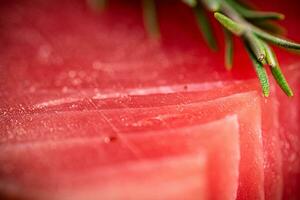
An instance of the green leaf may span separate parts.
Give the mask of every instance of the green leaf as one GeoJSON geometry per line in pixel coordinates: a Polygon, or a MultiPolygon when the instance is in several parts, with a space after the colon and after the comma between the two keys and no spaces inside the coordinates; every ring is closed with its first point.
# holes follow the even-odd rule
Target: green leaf
{"type": "Polygon", "coordinates": [[[253,10],[255,8],[253,4],[251,4],[253,3],[248,1],[242,0],[232,0],[234,1],[244,8],[247,9],[252,9],[253,10]]]}
{"type": "Polygon", "coordinates": [[[142,2],[143,8],[144,24],[147,31],[150,36],[151,37],[155,38],[159,38],[160,34],[159,26],[158,24],[157,17],[155,0],[143,0],[142,2]]]}
{"type": "Polygon", "coordinates": [[[202,3],[206,6],[208,10],[215,12],[219,10],[221,6],[221,1],[223,0],[202,0],[202,3]]]}
{"type": "Polygon", "coordinates": [[[245,31],[245,30],[244,26],[232,20],[226,16],[218,12],[217,11],[214,15],[217,20],[227,29],[234,34],[239,36],[243,34],[245,31]]]}
{"type": "Polygon", "coordinates": [[[282,90],[284,91],[287,96],[291,97],[293,96],[293,92],[286,80],[280,68],[281,67],[271,67],[271,72],[274,78],[282,90]]]}
{"type": "Polygon", "coordinates": [[[300,44],[295,42],[283,39],[276,36],[274,36],[255,27],[252,28],[252,29],[255,34],[262,39],[272,43],[278,46],[285,48],[296,50],[300,50],[300,44]]]}
{"type": "Polygon", "coordinates": [[[234,9],[239,13],[241,13],[245,11],[245,10],[249,10],[251,8],[248,6],[246,6],[235,0],[223,0],[225,1],[234,9]]]}
{"type": "Polygon", "coordinates": [[[245,42],[245,46],[251,59],[257,75],[259,79],[260,83],[261,84],[263,93],[265,97],[268,97],[270,93],[270,87],[268,78],[267,73],[261,62],[258,61],[256,57],[251,48],[247,42],[245,42]]]}
{"type": "Polygon", "coordinates": [[[272,34],[279,35],[283,35],[287,32],[286,31],[283,27],[278,24],[274,22],[261,20],[250,20],[251,23],[263,30],[268,32],[272,34]]]}
{"type": "Polygon", "coordinates": [[[247,8],[234,0],[226,0],[228,4],[232,6],[241,16],[247,19],[260,20],[280,20],[284,19],[284,15],[280,13],[274,12],[267,12],[251,10],[252,9],[247,8]]]}
{"type": "Polygon", "coordinates": [[[280,87],[285,93],[286,95],[290,97],[293,96],[293,92],[285,78],[281,70],[275,54],[271,47],[265,43],[264,44],[266,51],[266,59],[268,64],[269,64],[271,72],[274,78],[280,87]]]}
{"type": "Polygon", "coordinates": [[[195,7],[197,4],[197,0],[183,0],[181,1],[191,7],[195,7]]]}
{"type": "Polygon", "coordinates": [[[255,11],[251,11],[249,10],[246,12],[241,13],[242,16],[248,19],[259,20],[283,20],[285,16],[283,14],[274,12],[269,12],[255,11]]]}
{"type": "Polygon", "coordinates": [[[262,41],[253,34],[249,32],[250,33],[246,33],[245,36],[244,36],[249,46],[255,55],[258,61],[259,61],[263,64],[265,64],[265,59],[266,55],[264,46],[262,41]]]}
{"type": "Polygon", "coordinates": [[[90,7],[95,11],[100,11],[104,10],[107,5],[107,0],[88,0],[87,2],[90,7]]]}
{"type": "Polygon", "coordinates": [[[205,40],[209,47],[213,50],[217,50],[217,44],[212,28],[207,16],[206,15],[205,11],[202,6],[198,5],[194,8],[193,8],[196,19],[198,23],[200,29],[205,40]]]}
{"type": "Polygon", "coordinates": [[[233,65],[233,38],[231,32],[230,32],[226,29],[224,29],[225,39],[225,66],[227,70],[231,70],[233,65]]]}

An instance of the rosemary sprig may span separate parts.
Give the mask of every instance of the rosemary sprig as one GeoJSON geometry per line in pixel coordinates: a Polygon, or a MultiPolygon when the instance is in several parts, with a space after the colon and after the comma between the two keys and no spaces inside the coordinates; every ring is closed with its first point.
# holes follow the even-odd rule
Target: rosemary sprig
{"type": "MultiPolygon", "coordinates": [[[[262,86],[264,96],[269,96],[270,88],[267,73],[264,66],[268,65],[273,76],[280,87],[289,96],[293,96],[292,90],[288,84],[280,68],[275,54],[268,43],[276,45],[280,47],[297,51],[300,50],[300,44],[277,36],[278,34],[282,34],[284,32],[282,28],[271,20],[280,20],[284,19],[284,15],[276,12],[266,12],[258,11],[236,0],[180,0],[185,4],[192,8],[204,38],[209,46],[214,50],[218,47],[210,24],[204,9],[205,8],[209,11],[214,12],[214,17],[225,27],[225,65],[228,70],[232,69],[233,50],[232,34],[242,38],[255,70],[262,86]]],[[[155,0],[142,0],[143,13],[145,28],[151,37],[159,37],[160,33],[157,18],[156,7],[155,0]]],[[[87,0],[92,8],[103,8],[107,0],[87,0]]]]}
{"type": "MultiPolygon", "coordinates": [[[[267,43],[271,43],[283,48],[295,50],[300,50],[300,44],[279,37],[271,34],[264,29],[263,23],[269,25],[271,24],[271,28],[278,28],[268,21],[271,20],[279,20],[283,19],[283,15],[278,13],[270,12],[262,12],[254,11],[240,5],[237,1],[231,0],[225,0],[220,2],[219,10],[214,10],[215,12],[214,16],[224,27],[234,34],[243,38],[247,51],[253,63],[254,68],[261,83],[264,96],[269,96],[270,89],[266,71],[264,67],[265,63],[269,66],[273,76],[277,83],[286,94],[288,96],[293,96],[292,90],[288,84],[279,66],[276,56],[267,43]],[[256,26],[255,21],[261,23],[261,26],[256,26]]],[[[203,4],[205,5],[210,9],[209,5],[203,4]]],[[[225,36],[225,40],[227,44],[227,39],[225,36]]]]}

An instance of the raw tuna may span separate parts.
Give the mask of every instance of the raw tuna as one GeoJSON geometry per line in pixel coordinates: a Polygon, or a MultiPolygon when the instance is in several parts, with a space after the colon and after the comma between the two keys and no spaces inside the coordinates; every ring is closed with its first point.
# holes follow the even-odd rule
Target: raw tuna
{"type": "MultiPolygon", "coordinates": [[[[90,131],[89,125],[85,126],[81,125],[83,121],[89,124],[93,121],[93,124],[97,124],[97,130],[103,130],[105,126],[109,129],[112,123],[117,130],[124,130],[128,131],[137,129],[142,131],[147,125],[149,130],[159,129],[159,121],[162,114],[157,108],[153,108],[153,106],[173,105],[179,105],[201,101],[205,101],[219,97],[230,95],[235,92],[250,91],[258,87],[256,82],[252,81],[248,81],[243,83],[217,83],[211,84],[212,90],[207,90],[208,88],[201,84],[156,88],[147,88],[143,90],[127,90],[124,94],[116,93],[109,93],[95,96],[89,100],[80,100],[85,97],[79,96],[69,99],[61,99],[50,102],[46,102],[37,104],[35,112],[44,112],[44,108],[49,112],[69,110],[76,111],[84,109],[108,109],[144,107],[150,107],[151,111],[146,111],[153,115],[157,114],[159,117],[153,117],[147,120],[139,121],[140,118],[144,117],[143,115],[136,118],[134,113],[145,112],[139,110],[127,111],[125,115],[121,109],[116,115],[122,117],[116,121],[111,120],[109,125],[103,116],[107,119],[113,119],[112,114],[106,115],[107,111],[99,113],[89,114],[87,119],[87,112],[72,112],[61,117],[67,122],[62,123],[62,119],[53,120],[51,116],[56,116],[57,114],[50,115],[50,120],[43,115],[39,115],[37,118],[30,115],[28,120],[25,117],[25,122],[16,121],[22,125],[21,127],[14,123],[10,132],[11,141],[5,135],[2,139],[12,142],[15,140],[28,141],[44,138],[55,140],[63,139],[65,137],[75,137],[80,129],[80,136],[86,136],[90,131]],[[25,138],[19,135],[20,130],[24,130],[25,138]],[[33,127],[30,129],[24,129],[24,123],[26,127],[33,127]],[[173,93],[158,94],[162,92],[171,92],[173,93]],[[136,95],[142,91],[144,95],[136,95]],[[113,95],[116,98],[106,98],[113,95]],[[49,136],[49,127],[52,133],[49,136]],[[72,129],[75,129],[75,133],[72,133],[72,129]],[[62,127],[67,125],[68,129],[62,127]],[[130,118],[130,123],[126,119],[130,118]],[[63,132],[69,132],[69,135],[63,132]],[[94,120],[89,119],[94,118],[94,120]]],[[[280,145],[278,139],[277,114],[275,102],[271,99],[267,100],[262,100],[262,109],[263,122],[262,130],[264,146],[265,187],[267,199],[281,199],[282,193],[282,175],[280,145]],[[270,112],[274,112],[271,118],[269,115],[270,112]]],[[[177,110],[181,110],[181,106],[177,106],[177,110]]],[[[191,116],[185,115],[184,120],[191,116]]],[[[170,123],[175,119],[171,118],[170,123]]],[[[171,112],[167,110],[163,113],[171,112]]],[[[117,113],[114,110],[113,114],[117,113]]],[[[167,127],[171,126],[167,124],[167,127]]]]}
{"type": "MultiPolygon", "coordinates": [[[[279,92],[278,97],[280,103],[279,110],[280,115],[279,116],[281,126],[279,130],[280,131],[281,147],[282,145],[283,163],[284,185],[285,186],[284,195],[285,199],[300,199],[300,193],[299,189],[300,185],[300,129],[299,125],[300,119],[299,101],[300,103],[299,95],[296,95],[292,100],[286,98],[281,94],[279,92]],[[299,123],[293,123],[297,121],[299,123]]],[[[299,74],[300,65],[296,64],[292,64],[286,71],[287,75],[291,78],[291,83],[295,86],[295,90],[296,94],[300,94],[300,72],[299,74]]]]}
{"type": "MultiPolygon", "coordinates": [[[[109,109],[99,110],[99,108],[88,111],[77,111],[46,113],[31,115],[27,118],[19,119],[15,120],[22,125],[13,124],[12,127],[18,131],[11,130],[10,135],[13,140],[7,140],[6,142],[15,143],[17,141],[27,142],[44,139],[61,140],[67,138],[82,137],[80,138],[102,136],[103,140],[107,138],[123,138],[122,133],[131,132],[143,132],[156,129],[167,129],[207,122],[214,119],[223,117],[229,114],[238,114],[240,126],[241,158],[239,183],[244,186],[239,188],[239,195],[244,198],[262,198],[263,194],[263,160],[261,134],[260,99],[255,92],[251,92],[200,103],[194,103],[162,107],[138,108],[109,109]],[[19,130],[23,130],[27,137],[23,138],[18,136],[19,130]],[[247,191],[242,189],[247,187],[247,191]],[[210,114],[214,111],[214,115],[210,114]],[[251,171],[251,176],[248,175],[251,171]]],[[[201,92],[191,94],[190,100],[197,100],[197,96],[201,96],[201,92]]],[[[141,105],[141,101],[134,102],[141,105]]],[[[209,90],[204,93],[209,95],[209,90]]],[[[223,188],[223,185],[216,188],[223,188]]],[[[215,195],[220,193],[211,193],[215,195]]],[[[144,99],[148,99],[146,95],[144,99]]],[[[179,101],[176,103],[184,103],[179,101]]]]}
{"type": "MultiPolygon", "coordinates": [[[[66,138],[88,138],[100,130],[112,130],[108,125],[114,125],[91,109],[105,109],[113,114],[112,108],[145,107],[168,105],[208,100],[240,92],[260,89],[256,83],[252,89],[246,89],[244,84],[237,86],[227,80],[254,78],[254,73],[247,55],[242,51],[236,51],[236,65],[232,72],[224,72],[222,54],[209,52],[198,31],[189,9],[180,3],[160,2],[159,11],[162,39],[160,43],[148,40],[143,28],[140,8],[138,2],[111,1],[107,9],[101,14],[91,12],[83,1],[46,1],[35,0],[31,1],[1,1],[0,16],[0,107],[1,111],[0,134],[1,145],[24,142],[51,141],[55,144],[66,138]],[[182,91],[175,95],[165,96],[165,93],[177,93],[179,88],[188,90],[200,82],[204,91],[219,88],[213,92],[204,92],[193,100],[194,96],[182,91]],[[148,93],[163,93],[159,95],[154,95],[152,100],[143,100],[148,93]],[[232,92],[223,92],[223,87],[228,84],[233,86],[232,92]],[[141,96],[124,98],[119,97],[130,94],[141,96]],[[111,97],[110,101],[98,101],[111,97]],[[135,98],[141,99],[135,102],[135,98]]],[[[296,57],[280,52],[279,59],[284,67],[290,65],[292,69],[286,70],[288,77],[296,91],[296,97],[291,101],[277,92],[279,102],[280,124],[277,123],[277,106],[273,99],[261,100],[262,108],[262,131],[264,150],[265,184],[261,178],[255,180],[260,184],[251,186],[259,188],[258,192],[261,199],[261,183],[265,185],[265,199],[281,199],[282,187],[281,164],[277,133],[279,127],[283,151],[284,199],[298,199],[300,166],[299,133],[299,98],[299,69],[296,57]]],[[[300,30],[295,29],[299,15],[297,9],[298,2],[294,0],[286,4],[257,2],[263,8],[281,11],[287,15],[286,28],[292,32],[291,38],[295,39],[299,38],[300,30]]],[[[242,187],[239,191],[251,192],[250,188],[242,187]]],[[[236,49],[242,49],[241,45],[237,43],[236,49]]],[[[181,118],[176,123],[185,121],[181,118]]],[[[124,131],[132,131],[131,127],[124,131]]],[[[159,127],[166,129],[166,125],[159,127]]],[[[199,91],[198,85],[195,90],[199,91]]],[[[252,177],[250,173],[246,176],[252,177]]]]}
{"type": "Polygon", "coordinates": [[[100,137],[78,138],[63,140],[59,142],[44,141],[11,145],[11,144],[1,146],[0,161],[6,164],[1,167],[1,189],[5,191],[17,192],[24,197],[52,199],[86,199],[86,195],[92,199],[142,199],[146,198],[155,199],[180,199],[184,198],[193,199],[235,199],[238,185],[239,150],[238,126],[236,117],[230,117],[223,120],[200,126],[194,126],[157,132],[149,132],[145,134],[127,134],[115,140],[108,142],[100,137]],[[215,179],[219,179],[218,184],[214,183],[215,179]]]}

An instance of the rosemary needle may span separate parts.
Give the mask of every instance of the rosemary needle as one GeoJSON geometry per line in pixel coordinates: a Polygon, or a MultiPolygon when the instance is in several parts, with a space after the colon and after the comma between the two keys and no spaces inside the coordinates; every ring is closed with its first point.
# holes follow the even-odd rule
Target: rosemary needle
{"type": "Polygon", "coordinates": [[[250,20],[250,22],[259,28],[272,34],[279,35],[285,35],[286,31],[283,27],[276,23],[271,21],[261,20],[250,20]]]}
{"type": "Polygon", "coordinates": [[[258,61],[248,42],[245,42],[245,46],[252,61],[257,75],[261,84],[263,93],[265,97],[268,97],[270,92],[270,87],[267,73],[261,62],[258,61]]]}
{"type": "Polygon", "coordinates": [[[159,38],[160,36],[159,26],[157,21],[157,17],[155,0],[143,0],[142,3],[143,8],[144,24],[148,34],[152,37],[155,38],[159,38]]]}
{"type": "Polygon", "coordinates": [[[181,1],[191,7],[195,7],[197,4],[197,0],[183,0],[181,1]]]}
{"type": "Polygon", "coordinates": [[[87,1],[90,7],[95,11],[100,11],[104,10],[107,4],[107,0],[89,0],[87,1]]]}
{"type": "Polygon", "coordinates": [[[218,12],[217,11],[214,15],[217,20],[227,29],[236,35],[240,36],[241,35],[245,32],[245,29],[241,24],[237,23],[226,16],[218,12]]]}
{"type": "Polygon", "coordinates": [[[227,70],[231,70],[232,69],[233,61],[233,38],[231,32],[230,32],[226,29],[224,29],[225,41],[225,66],[227,70]]]}
{"type": "Polygon", "coordinates": [[[196,19],[198,23],[200,29],[205,40],[209,47],[213,50],[217,50],[217,43],[215,39],[213,31],[207,16],[206,15],[204,8],[200,5],[198,4],[193,8],[196,19]]]}
{"type": "Polygon", "coordinates": [[[207,6],[206,7],[208,8],[208,10],[215,12],[219,10],[221,5],[221,1],[223,0],[202,0],[203,4],[207,6]]]}
{"type": "Polygon", "coordinates": [[[249,32],[244,35],[244,36],[249,46],[252,50],[258,60],[259,61],[263,64],[267,63],[265,61],[265,59],[266,55],[264,46],[262,42],[257,36],[250,32],[249,32]]]}
{"type": "Polygon", "coordinates": [[[287,40],[274,36],[257,28],[254,27],[253,30],[254,33],[259,37],[267,41],[284,48],[292,49],[296,50],[300,50],[300,44],[287,40]]]}
{"type": "Polygon", "coordinates": [[[260,20],[282,20],[284,19],[284,15],[280,13],[274,12],[266,12],[251,10],[250,9],[245,7],[234,0],[226,0],[228,3],[230,5],[245,18],[247,19],[260,20]]]}
{"type": "Polygon", "coordinates": [[[267,62],[270,67],[271,72],[274,78],[280,87],[285,93],[286,95],[290,97],[293,96],[293,92],[285,78],[281,70],[275,54],[271,47],[265,43],[263,43],[265,47],[266,54],[266,58],[267,62]]]}
{"type": "Polygon", "coordinates": [[[283,14],[279,13],[272,12],[268,12],[254,11],[248,10],[243,12],[243,17],[244,17],[248,19],[259,20],[283,20],[285,16],[283,14]]]}

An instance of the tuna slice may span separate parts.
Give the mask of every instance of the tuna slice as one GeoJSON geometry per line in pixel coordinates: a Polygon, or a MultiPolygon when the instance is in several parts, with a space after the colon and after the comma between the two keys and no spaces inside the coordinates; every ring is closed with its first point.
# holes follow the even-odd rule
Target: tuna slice
{"type": "MultiPolygon", "coordinates": [[[[279,110],[280,115],[279,118],[281,126],[280,130],[280,142],[282,147],[283,161],[284,184],[285,188],[284,193],[284,199],[300,199],[300,193],[299,189],[300,185],[300,129],[299,125],[300,119],[300,109],[299,104],[300,100],[300,96],[296,95],[293,99],[288,99],[283,95],[279,93],[278,98],[280,103],[279,110]]],[[[295,86],[295,93],[300,95],[300,70],[299,72],[300,66],[299,64],[294,64],[289,67],[286,71],[287,76],[289,76],[291,80],[291,84],[295,86]]]]}
{"type": "MultiPolygon", "coordinates": [[[[111,118],[106,116],[103,112],[96,113],[94,117],[86,118],[86,114],[79,114],[82,109],[101,109],[105,110],[110,109],[133,108],[150,108],[146,111],[150,113],[149,109],[153,109],[153,115],[157,114],[157,109],[152,106],[176,105],[183,105],[200,101],[205,101],[215,99],[215,98],[230,95],[236,92],[249,91],[256,89],[258,87],[256,81],[247,81],[243,83],[222,83],[220,88],[217,83],[211,83],[212,90],[208,90],[207,86],[200,84],[191,84],[179,86],[154,88],[146,88],[142,90],[127,90],[126,93],[108,93],[100,96],[96,95],[91,99],[88,100],[81,96],[74,97],[70,99],[60,99],[50,102],[36,104],[34,112],[43,113],[46,109],[49,113],[67,110],[71,110],[70,117],[62,117],[55,121],[50,118],[56,113],[46,117],[40,115],[36,118],[31,115],[28,118],[24,117],[25,122],[19,119],[13,124],[9,132],[10,139],[7,137],[2,137],[3,142],[32,141],[43,139],[59,140],[68,137],[73,137],[78,136],[78,129],[81,137],[92,136],[96,131],[91,132],[88,124],[93,123],[97,127],[96,130],[111,129],[110,125],[114,125],[116,129],[128,132],[134,130],[143,131],[148,122],[149,130],[162,128],[157,125],[160,118],[153,118],[147,121],[140,127],[141,122],[134,122],[134,120],[139,121],[140,115],[137,119],[127,111],[120,110],[121,119],[107,123],[111,118]],[[56,128],[63,126],[64,123],[69,128],[56,128]],[[143,91],[144,95],[137,95],[139,91],[143,91]],[[82,121],[86,122],[88,126],[82,125],[82,121]],[[24,129],[24,126],[28,126],[32,129],[24,129]],[[76,133],[72,133],[72,129],[76,129],[76,133]],[[130,117],[131,123],[126,122],[130,117]],[[50,135],[48,129],[52,130],[50,135]],[[129,127],[130,123],[134,125],[129,127]],[[19,133],[23,130],[23,134],[19,133]],[[171,92],[169,93],[162,93],[163,92],[171,92]],[[63,124],[63,119],[66,120],[63,124]]],[[[282,195],[282,175],[280,146],[278,135],[278,123],[276,107],[276,103],[272,96],[269,100],[261,99],[262,111],[262,128],[264,152],[264,167],[265,171],[264,179],[266,199],[280,199],[282,195]],[[268,113],[272,112],[272,116],[268,113]]],[[[165,124],[166,128],[172,125],[165,124]]],[[[190,116],[186,115],[184,121],[190,116]]],[[[141,112],[134,109],[134,112],[141,112]]],[[[169,123],[174,123],[171,119],[169,123]]]]}
{"type": "Polygon", "coordinates": [[[119,138],[111,141],[103,140],[99,137],[77,138],[62,140],[60,142],[40,141],[29,143],[10,144],[1,146],[0,161],[6,164],[1,166],[1,190],[29,198],[58,199],[153,199],[205,199],[209,198],[220,199],[235,199],[238,183],[239,152],[238,123],[236,117],[228,117],[224,119],[206,124],[162,131],[151,131],[146,134],[126,134],[119,138]],[[213,181],[219,179],[218,184],[213,181]]]}
{"type": "MultiPolygon", "coordinates": [[[[31,115],[22,119],[16,119],[17,123],[13,125],[9,134],[11,139],[7,138],[6,143],[13,143],[23,141],[32,142],[36,140],[49,139],[59,142],[61,140],[68,138],[79,138],[97,137],[102,136],[103,140],[119,138],[124,138],[123,134],[136,132],[136,136],[147,131],[177,128],[181,126],[194,125],[211,121],[225,116],[229,114],[238,114],[240,129],[241,159],[239,184],[240,186],[238,194],[241,198],[262,198],[264,193],[263,183],[263,157],[261,135],[260,97],[254,92],[237,94],[231,96],[209,101],[159,107],[141,108],[103,109],[95,109],[84,111],[54,112],[31,115]],[[22,129],[27,137],[17,136],[22,129]],[[52,126],[52,131],[48,131],[52,126]]],[[[196,100],[202,94],[198,92],[189,94],[196,100]]],[[[204,92],[209,95],[209,90],[204,92]]],[[[225,185],[221,183],[221,189],[225,185]]],[[[219,181],[213,184],[218,185],[219,181]]],[[[146,95],[143,100],[147,99],[146,95]]]]}

